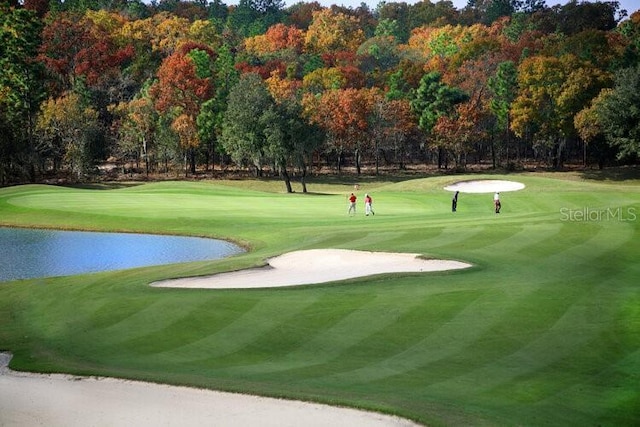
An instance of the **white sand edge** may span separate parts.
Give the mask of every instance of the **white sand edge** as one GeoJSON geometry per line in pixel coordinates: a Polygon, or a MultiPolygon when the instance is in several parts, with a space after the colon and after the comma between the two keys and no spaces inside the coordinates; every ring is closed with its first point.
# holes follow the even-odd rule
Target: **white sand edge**
{"type": "Polygon", "coordinates": [[[489,179],[485,180],[479,180],[461,181],[444,187],[445,190],[450,191],[458,191],[462,193],[490,193],[501,192],[518,191],[524,189],[525,185],[519,182],[504,180],[496,180],[489,179]]]}
{"type": "Polygon", "coordinates": [[[291,252],[267,260],[268,265],[264,267],[222,273],[214,275],[164,280],[150,284],[156,287],[192,288],[224,289],[259,288],[316,284],[386,273],[411,272],[433,272],[469,268],[471,264],[450,260],[420,259],[418,254],[374,252],[338,249],[314,249],[291,252]]]}
{"type": "Polygon", "coordinates": [[[10,353],[0,353],[0,425],[5,427],[45,425],[49,427],[110,426],[114,427],[127,426],[147,427],[167,426],[270,427],[307,426],[394,427],[419,425],[405,419],[376,413],[298,401],[293,401],[191,388],[98,377],[81,377],[58,374],[45,375],[11,371],[6,367],[10,359],[10,353]]]}
{"type": "MultiPolygon", "coordinates": [[[[299,426],[312,427],[336,426],[367,427],[418,426],[407,419],[375,413],[312,403],[254,396],[109,378],[72,376],[59,374],[47,375],[14,372],[6,368],[11,356],[7,353],[0,353],[0,426],[25,426],[38,425],[74,427],[91,425],[102,426],[202,426],[206,425],[242,427],[246,426],[277,427],[299,426]]],[[[154,286],[223,288],[287,286],[320,283],[391,272],[423,272],[467,268],[470,264],[454,261],[419,259],[417,254],[403,254],[330,249],[291,252],[268,260],[268,267],[219,274],[207,277],[190,278],[156,282],[154,286]]]]}

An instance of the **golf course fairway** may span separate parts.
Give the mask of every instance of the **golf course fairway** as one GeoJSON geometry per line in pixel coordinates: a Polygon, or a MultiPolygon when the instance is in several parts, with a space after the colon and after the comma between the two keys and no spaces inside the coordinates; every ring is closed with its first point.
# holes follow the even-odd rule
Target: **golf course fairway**
{"type": "Polygon", "coordinates": [[[227,239],[245,247],[248,252],[221,260],[149,267],[68,277],[46,278],[0,283],[0,351],[12,352],[11,369],[122,378],[311,401],[371,410],[400,416],[428,425],[640,425],[640,180],[601,173],[556,173],[552,174],[466,175],[419,178],[321,178],[307,182],[310,193],[284,194],[280,180],[165,182],[77,187],[27,185],[0,189],[0,226],[9,226],[186,235],[227,239]],[[424,258],[456,260],[472,264],[471,268],[444,272],[383,274],[322,284],[254,289],[182,289],[150,287],[150,283],[173,278],[208,275],[265,265],[266,259],[290,252],[313,249],[343,249],[420,254],[424,258]],[[451,212],[451,193],[443,187],[476,178],[522,182],[524,190],[501,193],[502,212],[494,214],[492,194],[460,194],[456,212],[451,212]],[[357,215],[348,217],[346,197],[359,179],[357,215]],[[376,216],[364,216],[364,193],[371,194],[376,216]]]}

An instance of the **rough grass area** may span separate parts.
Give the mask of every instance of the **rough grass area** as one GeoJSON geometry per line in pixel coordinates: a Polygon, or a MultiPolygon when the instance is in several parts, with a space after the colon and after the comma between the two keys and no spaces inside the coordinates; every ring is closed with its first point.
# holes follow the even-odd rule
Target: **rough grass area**
{"type": "Polygon", "coordinates": [[[14,352],[13,369],[123,377],[325,402],[395,413],[431,425],[639,425],[640,421],[640,190],[639,181],[573,174],[470,175],[403,180],[386,179],[360,182],[357,217],[347,217],[346,195],[353,190],[353,178],[308,183],[310,194],[285,194],[277,181],[161,182],[99,190],[45,186],[20,186],[0,190],[0,225],[195,235],[234,240],[252,251],[230,259],[52,279],[38,279],[0,284],[0,349],[14,352]],[[472,262],[476,267],[458,272],[426,274],[394,274],[314,286],[260,290],[189,290],[148,288],[147,283],[166,278],[231,270],[261,264],[265,258],[296,249],[339,248],[413,253],[472,262]],[[493,214],[492,194],[460,194],[457,213],[450,211],[451,194],[441,188],[460,179],[511,179],[527,184],[523,191],[502,193],[502,214],[493,214]],[[364,192],[372,194],[376,216],[364,217],[364,192]]]}

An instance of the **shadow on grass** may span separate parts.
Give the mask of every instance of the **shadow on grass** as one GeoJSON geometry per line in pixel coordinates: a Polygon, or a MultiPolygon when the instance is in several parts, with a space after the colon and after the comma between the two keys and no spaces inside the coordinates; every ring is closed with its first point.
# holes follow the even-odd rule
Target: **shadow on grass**
{"type": "Polygon", "coordinates": [[[133,187],[143,185],[145,182],[97,182],[95,183],[73,183],[61,185],[62,187],[78,189],[95,190],[113,190],[117,189],[133,187]]]}
{"type": "Polygon", "coordinates": [[[581,175],[584,179],[600,181],[622,181],[640,179],[640,168],[636,166],[630,166],[626,167],[619,167],[607,168],[600,170],[595,169],[593,170],[584,170],[581,175]]]}

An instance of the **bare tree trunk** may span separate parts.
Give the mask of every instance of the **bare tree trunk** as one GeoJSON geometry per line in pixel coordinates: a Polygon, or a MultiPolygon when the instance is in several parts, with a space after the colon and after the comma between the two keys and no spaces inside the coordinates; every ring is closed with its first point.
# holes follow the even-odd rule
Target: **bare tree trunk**
{"type": "Polygon", "coordinates": [[[185,150],[183,158],[184,168],[185,177],[189,176],[188,175],[188,156],[186,151],[185,150]]]}
{"type": "Polygon", "coordinates": [[[193,148],[189,148],[189,156],[191,173],[193,175],[197,174],[196,173],[196,153],[195,148],[191,147],[193,148]]]}
{"type": "Polygon", "coordinates": [[[491,148],[492,164],[493,169],[497,168],[496,167],[496,156],[495,143],[495,139],[492,135],[491,139],[491,143],[490,148],[491,148]]]}
{"type": "Polygon", "coordinates": [[[375,150],[375,175],[377,176],[379,173],[379,148],[377,139],[376,137],[375,150]]]}
{"type": "Polygon", "coordinates": [[[301,179],[302,191],[303,193],[307,193],[306,180],[306,172],[307,174],[306,166],[303,165],[302,170],[301,179]]]}
{"type": "Polygon", "coordinates": [[[287,191],[287,193],[292,193],[293,191],[292,189],[290,177],[286,168],[287,167],[283,167],[281,172],[284,180],[287,191]]]}

